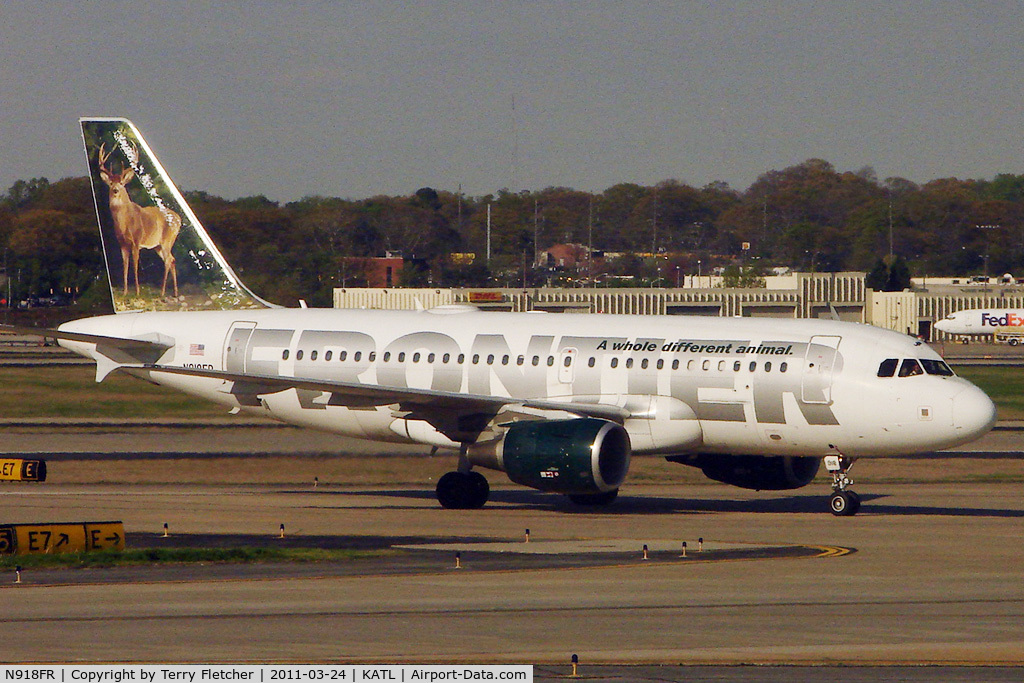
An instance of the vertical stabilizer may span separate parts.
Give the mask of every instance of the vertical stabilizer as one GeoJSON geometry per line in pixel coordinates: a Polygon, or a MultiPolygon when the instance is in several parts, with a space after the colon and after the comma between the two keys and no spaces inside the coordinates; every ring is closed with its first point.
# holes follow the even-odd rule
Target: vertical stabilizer
{"type": "Polygon", "coordinates": [[[150,310],[203,310],[264,308],[270,305],[252,293],[236,276],[134,125],[123,118],[82,118],[81,125],[115,312],[150,310]]]}

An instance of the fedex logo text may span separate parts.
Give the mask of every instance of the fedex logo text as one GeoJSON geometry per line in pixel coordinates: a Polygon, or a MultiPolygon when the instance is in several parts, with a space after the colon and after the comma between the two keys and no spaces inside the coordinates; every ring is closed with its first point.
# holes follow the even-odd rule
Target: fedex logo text
{"type": "Polygon", "coordinates": [[[1000,327],[1017,327],[1024,326],[1024,317],[1009,312],[1003,315],[992,315],[984,311],[981,315],[981,321],[983,326],[1000,327]]]}

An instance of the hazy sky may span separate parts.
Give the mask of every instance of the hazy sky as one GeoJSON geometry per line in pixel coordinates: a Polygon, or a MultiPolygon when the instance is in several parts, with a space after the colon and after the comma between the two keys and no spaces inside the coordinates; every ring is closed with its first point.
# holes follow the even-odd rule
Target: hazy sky
{"type": "Polygon", "coordinates": [[[122,2],[49,0],[0,4],[0,192],[19,179],[86,175],[78,116],[124,116],[133,119],[181,189],[201,189],[231,199],[260,193],[281,202],[313,194],[358,198],[379,194],[408,194],[425,185],[479,196],[506,187],[517,190],[562,186],[597,192],[619,182],[650,184],[672,177],[698,187],[719,179],[744,190],[762,173],[819,156],[845,171],[872,165],[879,177],[902,176],[919,183],[941,177],[990,178],[1000,172],[1024,173],[1024,2],[896,2],[389,2],[122,2]]]}

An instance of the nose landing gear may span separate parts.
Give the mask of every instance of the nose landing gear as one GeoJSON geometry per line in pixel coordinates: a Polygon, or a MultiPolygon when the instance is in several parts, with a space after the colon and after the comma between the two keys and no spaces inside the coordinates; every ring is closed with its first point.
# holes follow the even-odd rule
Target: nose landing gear
{"type": "Polygon", "coordinates": [[[824,464],[833,477],[833,493],[830,498],[830,508],[833,515],[840,516],[852,516],[856,514],[862,504],[859,495],[855,492],[846,488],[854,483],[847,475],[855,460],[842,455],[831,455],[824,458],[824,464]]]}

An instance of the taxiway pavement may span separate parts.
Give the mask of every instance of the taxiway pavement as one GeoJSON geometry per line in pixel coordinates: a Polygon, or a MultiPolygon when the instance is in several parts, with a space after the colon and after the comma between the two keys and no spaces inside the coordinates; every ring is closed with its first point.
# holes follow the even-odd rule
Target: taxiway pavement
{"type": "Polygon", "coordinates": [[[634,486],[609,511],[572,511],[551,496],[517,489],[498,489],[482,511],[442,511],[427,488],[329,488],[246,486],[47,485],[6,487],[0,495],[0,519],[8,522],[122,518],[129,532],[156,535],[165,521],[173,534],[275,534],[283,522],[291,535],[411,536],[518,541],[529,527],[534,541],[622,540],[674,545],[684,540],[736,544],[835,546],[856,549],[851,555],[685,563],[669,560],[588,568],[529,569],[474,566],[470,552],[457,570],[448,556],[418,574],[267,576],[240,566],[219,577],[191,577],[184,568],[178,581],[97,582],[83,569],[80,583],[49,586],[7,581],[0,588],[0,622],[8,661],[202,661],[563,662],[574,652],[586,663],[1024,663],[1024,546],[1020,542],[1024,503],[1017,483],[864,486],[862,512],[854,518],[836,518],[823,511],[823,491],[761,494],[718,486],[634,486]]]}
{"type": "Polygon", "coordinates": [[[639,476],[607,510],[575,509],[560,497],[504,485],[504,475],[492,474],[492,501],[481,511],[440,510],[429,481],[389,485],[358,478],[374,462],[442,471],[452,464],[443,458],[360,451],[340,461],[330,482],[288,470],[297,457],[324,466],[324,452],[363,448],[358,442],[269,427],[187,430],[110,426],[97,430],[60,426],[7,429],[2,436],[11,450],[59,452],[47,484],[8,484],[0,488],[0,523],[123,520],[133,544],[158,545],[164,522],[174,537],[253,535],[272,545],[284,523],[289,541],[334,538],[349,543],[443,543],[411,571],[388,571],[388,557],[353,574],[311,566],[298,571],[242,565],[199,571],[185,567],[107,581],[100,570],[78,570],[71,580],[48,581],[43,570],[28,571],[21,585],[0,574],[0,624],[6,661],[85,662],[522,662],[558,668],[575,652],[585,665],[612,664],[952,664],[1024,666],[1024,510],[1017,430],[995,431],[975,446],[981,460],[903,461],[912,473],[958,466],[960,480],[905,484],[896,463],[868,462],[853,473],[864,504],[856,518],[836,518],[826,512],[827,485],[821,482],[793,492],[754,492],[712,484],[690,485],[639,476]],[[626,552],[646,544],[661,554],[647,562],[628,557],[594,563],[516,559],[527,528],[533,542],[571,553],[602,545],[626,552]],[[852,553],[765,554],[686,563],[664,552],[686,541],[692,554],[700,537],[711,547],[812,547],[853,549],[852,553]],[[471,543],[499,541],[510,555],[477,559],[471,543]],[[459,570],[453,560],[462,539],[466,544],[459,570]],[[972,472],[982,468],[986,481],[971,482],[972,472]],[[161,484],[147,478],[158,464],[161,484]],[[149,462],[132,459],[149,447],[149,462]],[[261,458],[240,457],[264,449],[261,458]]]}

